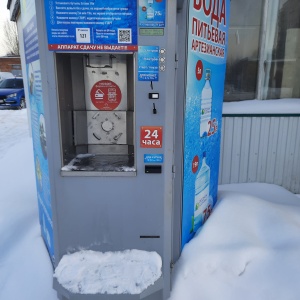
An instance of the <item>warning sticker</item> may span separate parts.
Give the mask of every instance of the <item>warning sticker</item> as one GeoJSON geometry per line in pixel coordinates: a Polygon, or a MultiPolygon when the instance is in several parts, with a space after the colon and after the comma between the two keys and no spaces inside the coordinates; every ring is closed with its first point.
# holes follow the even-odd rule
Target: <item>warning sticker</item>
{"type": "Polygon", "coordinates": [[[102,80],[95,83],[90,92],[90,97],[94,106],[100,110],[112,110],[116,109],[119,105],[122,99],[122,94],[120,89],[118,85],[112,81],[108,80],[102,80]]]}

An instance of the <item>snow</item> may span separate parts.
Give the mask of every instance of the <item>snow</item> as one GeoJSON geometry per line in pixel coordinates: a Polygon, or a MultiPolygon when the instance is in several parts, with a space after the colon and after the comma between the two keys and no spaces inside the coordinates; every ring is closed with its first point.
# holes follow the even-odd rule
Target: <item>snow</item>
{"type": "Polygon", "coordinates": [[[102,171],[107,172],[111,171],[116,172],[135,172],[136,170],[134,167],[126,166],[125,163],[128,162],[128,155],[106,155],[106,158],[101,157],[97,162],[97,154],[92,154],[86,153],[84,154],[79,154],[66,165],[62,167],[61,171],[102,171]],[[93,158],[95,159],[93,163],[93,158]],[[89,160],[91,157],[91,161],[89,160]]]}
{"type": "Polygon", "coordinates": [[[162,263],[161,257],[155,252],[150,252],[133,249],[135,250],[127,250],[120,252],[107,252],[103,253],[87,250],[83,250],[70,254],[64,255],[56,269],[54,275],[60,284],[72,293],[87,294],[95,294],[99,293],[104,294],[139,294],[161,277],[162,273],[161,271],[162,263]]]}
{"type": "Polygon", "coordinates": [[[197,295],[201,295],[202,299],[223,299],[264,300],[268,299],[285,300],[299,299],[300,291],[299,283],[300,265],[300,202],[298,198],[281,187],[273,185],[255,183],[251,184],[225,185],[220,187],[219,201],[213,213],[202,230],[185,248],[179,261],[176,265],[171,300],[188,299],[196,299],[197,295]]]}
{"type": "MultiPolygon", "coordinates": [[[[190,243],[186,245],[173,271],[171,300],[188,299],[221,300],[298,300],[300,293],[300,222],[300,198],[277,185],[252,183],[250,184],[235,184],[219,186],[219,201],[212,215],[203,228],[190,243]]],[[[26,111],[0,110],[0,270],[0,300],[57,300],[56,292],[52,289],[53,273],[52,266],[41,236],[38,218],[32,143],[28,130],[26,111]]],[[[114,267],[122,270],[122,263],[114,259],[114,267]]],[[[120,259],[125,253],[118,253],[120,259]]],[[[133,255],[136,260],[139,255],[133,255]]],[[[134,250],[127,253],[134,254],[134,250]]]]}
{"type": "MultiPolygon", "coordinates": [[[[64,171],[70,171],[78,169],[74,165],[80,161],[80,159],[85,158],[90,158],[96,156],[92,154],[78,154],[77,156],[68,163],[68,165],[64,166],[63,166],[61,170],[64,171]]],[[[87,169],[88,171],[88,168],[87,169]]]]}
{"type": "Polygon", "coordinates": [[[263,100],[248,100],[233,102],[223,102],[223,114],[300,114],[300,99],[292,99],[285,99],[263,100]]]}
{"type": "Polygon", "coordinates": [[[53,269],[47,252],[41,236],[38,218],[37,203],[32,146],[32,141],[29,135],[26,110],[17,111],[11,110],[0,110],[0,217],[0,299],[3,300],[36,300],[40,299],[47,300],[57,300],[56,293],[52,288],[52,279],[53,269]]]}

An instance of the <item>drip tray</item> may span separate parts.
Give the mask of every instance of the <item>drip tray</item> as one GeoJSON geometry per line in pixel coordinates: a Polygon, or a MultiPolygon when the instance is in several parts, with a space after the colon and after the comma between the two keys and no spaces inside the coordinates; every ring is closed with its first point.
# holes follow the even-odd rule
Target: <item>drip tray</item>
{"type": "Polygon", "coordinates": [[[66,176],[82,176],[80,175],[89,176],[120,176],[122,173],[125,176],[133,176],[136,174],[136,170],[134,166],[134,155],[108,155],[86,154],[78,154],[75,158],[71,160],[69,164],[65,166],[61,169],[61,175],[66,176]]]}

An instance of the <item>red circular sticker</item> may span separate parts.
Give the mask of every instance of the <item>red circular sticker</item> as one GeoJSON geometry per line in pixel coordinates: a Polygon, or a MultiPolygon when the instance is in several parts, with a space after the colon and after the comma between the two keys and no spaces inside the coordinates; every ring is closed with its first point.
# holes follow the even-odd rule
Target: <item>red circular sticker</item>
{"type": "Polygon", "coordinates": [[[192,172],[195,173],[198,171],[199,163],[199,157],[196,155],[193,160],[192,165],[192,172]]]}
{"type": "Polygon", "coordinates": [[[201,60],[198,60],[197,64],[196,65],[196,69],[195,71],[197,80],[201,80],[203,73],[203,64],[201,60]]]}
{"type": "Polygon", "coordinates": [[[120,89],[118,85],[112,81],[108,80],[102,80],[95,83],[90,92],[90,97],[94,106],[100,110],[112,110],[116,109],[119,105],[121,101],[122,97],[122,94],[120,89]]]}

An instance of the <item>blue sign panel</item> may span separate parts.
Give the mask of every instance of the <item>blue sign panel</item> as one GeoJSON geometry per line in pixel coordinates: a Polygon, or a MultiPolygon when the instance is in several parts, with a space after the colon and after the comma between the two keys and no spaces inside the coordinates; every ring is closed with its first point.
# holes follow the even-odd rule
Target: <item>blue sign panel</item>
{"type": "Polygon", "coordinates": [[[164,159],[164,158],[163,154],[144,154],[144,163],[163,163],[164,159]]]}
{"type": "Polygon", "coordinates": [[[138,80],[141,81],[158,81],[159,79],[159,47],[157,46],[139,46],[138,49],[138,80]]]}
{"type": "Polygon", "coordinates": [[[186,89],[184,152],[183,206],[182,225],[182,246],[189,241],[208,218],[217,200],[218,179],[222,110],[228,33],[229,11],[229,0],[213,0],[206,1],[200,0],[198,1],[190,1],[189,7],[188,55],[186,89]]]}
{"type": "Polygon", "coordinates": [[[73,51],[137,51],[137,2],[129,0],[101,0],[81,1],[67,0],[61,1],[45,0],[46,20],[47,25],[48,45],[48,50],[73,51]]]}
{"type": "Polygon", "coordinates": [[[41,232],[51,258],[53,265],[54,263],[54,246],[53,231],[52,214],[51,201],[49,173],[47,153],[46,132],[42,94],[42,87],[39,54],[36,17],[35,2],[34,0],[21,1],[23,34],[25,54],[27,79],[28,85],[26,88],[27,91],[26,96],[30,98],[25,100],[30,101],[30,110],[32,134],[34,153],[37,193],[39,213],[39,217],[41,228],[41,232]]]}
{"type": "Polygon", "coordinates": [[[36,19],[37,18],[33,17],[24,28],[24,48],[25,54],[26,64],[36,61],[39,59],[39,52],[37,40],[37,28],[36,19]]]}
{"type": "Polygon", "coordinates": [[[158,28],[161,27],[165,27],[166,5],[166,0],[139,0],[139,26],[142,27],[148,28],[149,27],[154,27],[158,28]]]}

